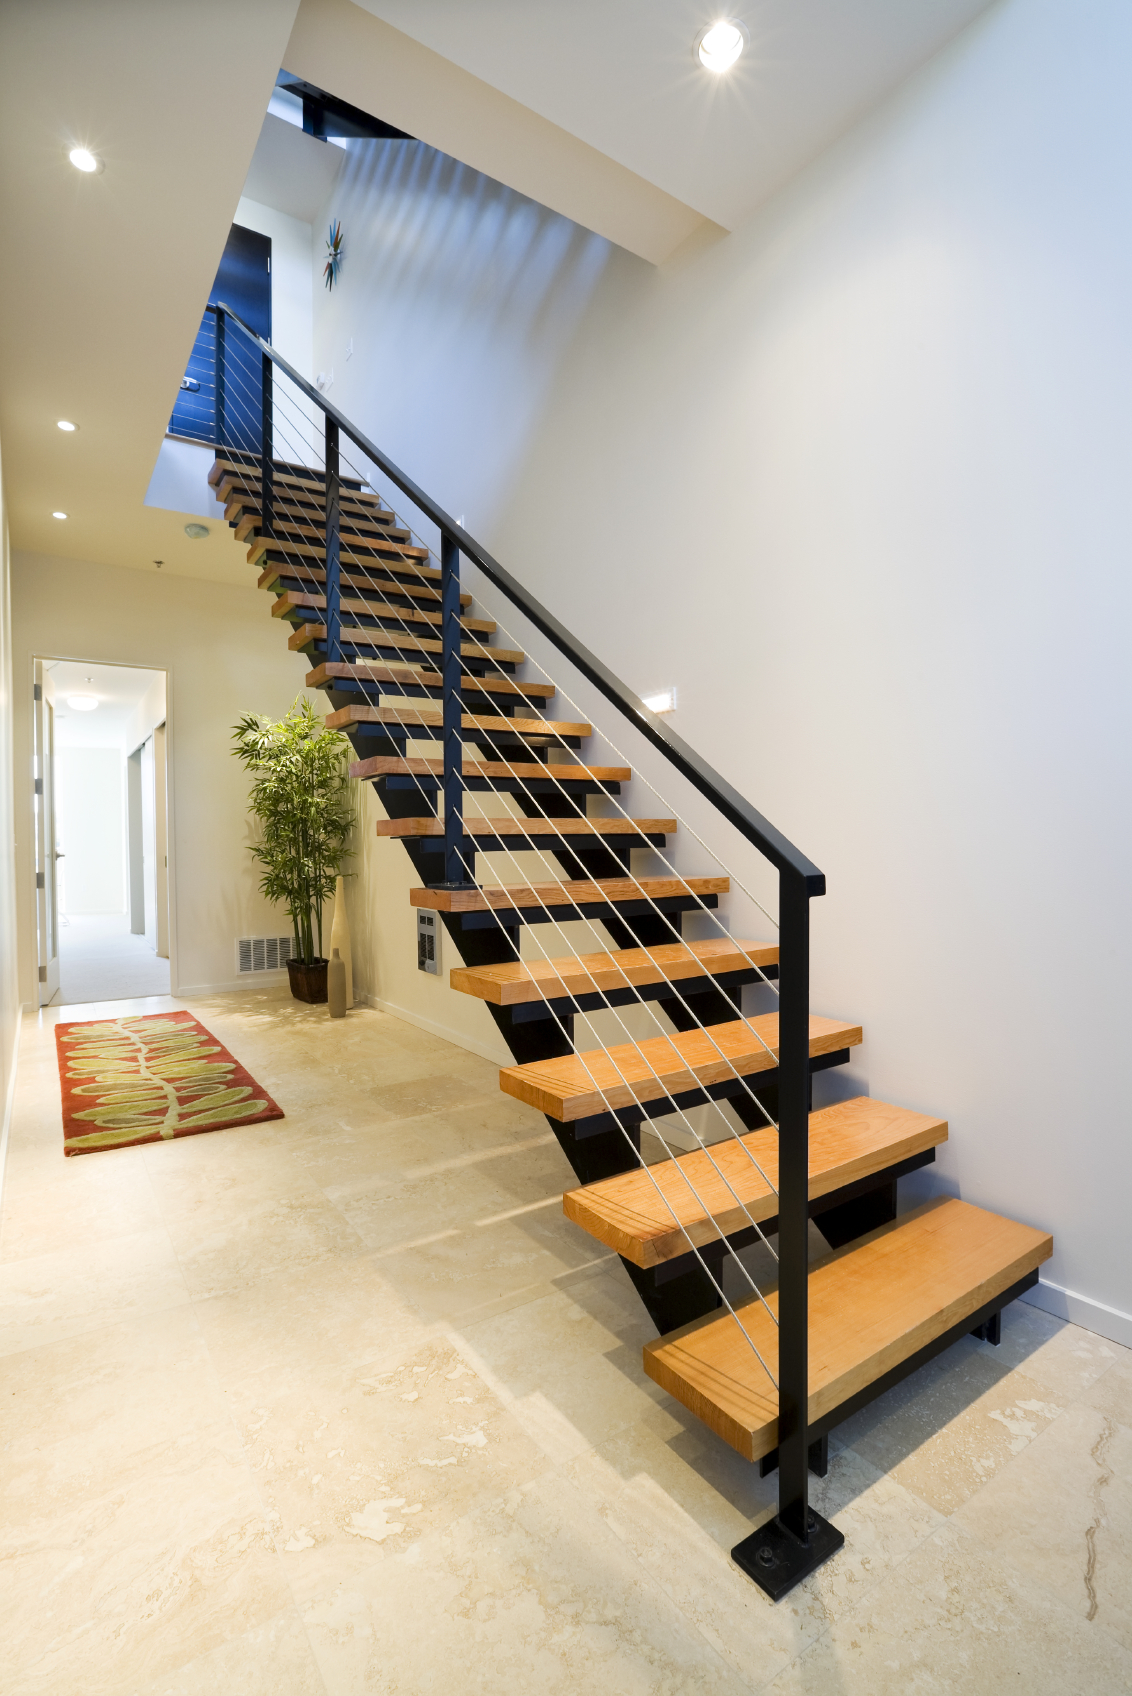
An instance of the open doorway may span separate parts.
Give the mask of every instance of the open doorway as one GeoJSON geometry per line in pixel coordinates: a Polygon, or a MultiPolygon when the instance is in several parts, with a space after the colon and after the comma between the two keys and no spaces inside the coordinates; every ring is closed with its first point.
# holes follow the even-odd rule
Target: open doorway
{"type": "Polygon", "coordinates": [[[170,993],[168,876],[166,676],[165,671],[44,657],[35,660],[37,868],[41,1002],[60,1005],[170,993]]]}

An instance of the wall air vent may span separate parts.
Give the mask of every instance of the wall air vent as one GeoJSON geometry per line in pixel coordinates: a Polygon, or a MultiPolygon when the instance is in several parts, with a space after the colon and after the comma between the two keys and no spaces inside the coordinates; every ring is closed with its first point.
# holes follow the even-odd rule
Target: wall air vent
{"type": "Polygon", "coordinates": [[[237,970],[240,975],[284,969],[292,952],[293,940],[291,936],[278,937],[251,937],[236,939],[237,970]]]}

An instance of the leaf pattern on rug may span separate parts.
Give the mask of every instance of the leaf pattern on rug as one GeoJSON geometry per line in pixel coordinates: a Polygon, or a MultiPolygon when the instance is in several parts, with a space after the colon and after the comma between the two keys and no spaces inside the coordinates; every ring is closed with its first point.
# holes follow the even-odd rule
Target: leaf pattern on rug
{"type": "Polygon", "coordinates": [[[108,1147],[147,1139],[170,1139],[187,1133],[225,1126],[260,1114],[273,1105],[252,1086],[231,1081],[241,1068],[199,1023],[157,1018],[152,1015],[79,1025],[59,1034],[66,1047],[66,1071],[74,1099],[89,1099],[92,1105],[72,1112],[71,1118],[98,1127],[85,1134],[66,1136],[67,1151],[108,1147]]]}

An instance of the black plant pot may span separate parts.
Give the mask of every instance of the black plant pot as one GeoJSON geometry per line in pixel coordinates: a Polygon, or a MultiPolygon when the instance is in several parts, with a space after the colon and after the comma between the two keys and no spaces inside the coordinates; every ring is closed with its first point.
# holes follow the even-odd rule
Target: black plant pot
{"type": "Polygon", "coordinates": [[[309,963],[290,958],[287,963],[291,991],[294,998],[310,1003],[326,1003],[328,999],[327,977],[328,961],[321,958],[309,963]]]}

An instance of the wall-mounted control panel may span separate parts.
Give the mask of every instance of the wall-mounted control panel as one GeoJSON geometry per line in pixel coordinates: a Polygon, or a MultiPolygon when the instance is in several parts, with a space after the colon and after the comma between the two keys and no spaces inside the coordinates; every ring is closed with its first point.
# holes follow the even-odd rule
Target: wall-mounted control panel
{"type": "Polygon", "coordinates": [[[436,975],[440,974],[440,926],[438,914],[424,909],[417,909],[417,958],[418,970],[436,975]]]}

